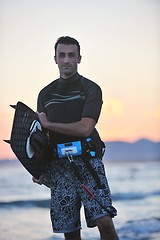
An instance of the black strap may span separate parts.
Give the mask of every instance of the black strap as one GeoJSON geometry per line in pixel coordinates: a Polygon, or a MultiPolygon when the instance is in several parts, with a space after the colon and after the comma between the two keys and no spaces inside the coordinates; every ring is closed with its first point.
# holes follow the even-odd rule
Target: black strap
{"type": "Polygon", "coordinates": [[[95,181],[99,189],[102,189],[103,187],[103,185],[101,183],[100,178],[97,173],[95,169],[93,167],[90,162],[89,156],[86,156],[89,154],[83,153],[82,156],[82,158],[88,170],[91,174],[95,181]]]}
{"type": "MultiPolygon", "coordinates": [[[[80,174],[79,168],[78,167],[75,163],[73,158],[70,154],[70,157],[68,154],[68,160],[69,160],[73,170],[75,177],[77,177],[78,180],[82,183],[82,187],[92,198],[93,199],[109,214],[112,218],[116,216],[117,215],[117,211],[116,210],[113,206],[107,207],[102,204],[95,196],[94,193],[89,190],[85,184],[83,184],[82,178],[80,174]]],[[[91,165],[92,169],[94,168],[91,165]]]]}
{"type": "Polygon", "coordinates": [[[103,187],[103,185],[101,183],[100,178],[97,173],[97,172],[93,167],[91,164],[90,159],[97,158],[102,158],[103,156],[102,149],[105,148],[101,145],[101,141],[99,137],[97,142],[99,146],[97,150],[95,143],[94,143],[91,138],[86,138],[82,143],[83,147],[82,158],[88,170],[94,179],[99,189],[102,189],[103,187]],[[91,154],[91,152],[94,152],[95,154],[93,157],[91,154]]]}

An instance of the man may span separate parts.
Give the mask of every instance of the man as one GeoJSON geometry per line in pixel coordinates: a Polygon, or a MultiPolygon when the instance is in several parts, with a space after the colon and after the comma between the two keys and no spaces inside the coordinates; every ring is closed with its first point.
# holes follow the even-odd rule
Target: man
{"type": "MultiPolygon", "coordinates": [[[[102,93],[100,87],[95,83],[78,74],[77,70],[78,65],[81,61],[80,46],[76,39],[66,36],[58,39],[55,45],[55,61],[59,69],[60,77],[41,90],[38,99],[38,105],[37,107],[39,120],[44,128],[49,131],[51,149],[53,149],[53,155],[50,160],[49,179],[51,187],[51,219],[54,232],[64,233],[65,240],[81,240],[81,236],[80,231],[81,227],[80,220],[80,214],[81,202],[83,202],[87,224],[88,227],[98,227],[100,234],[102,240],[117,240],[118,238],[111,218],[116,215],[116,211],[112,204],[109,187],[106,178],[102,161],[101,142],[98,133],[95,128],[97,122],[100,114],[102,103],[102,93]],[[82,149],[83,153],[78,156],[72,156],[72,153],[67,155],[67,149],[64,157],[58,155],[55,151],[59,145],[64,143],[68,146],[76,142],[84,144],[92,143],[91,149],[82,149]],[[94,195],[98,201],[93,200],[82,187],[83,183],[94,195]]],[[[38,179],[33,178],[33,181],[42,185],[45,174],[38,179]]],[[[77,150],[76,146],[73,147],[77,150]]]]}

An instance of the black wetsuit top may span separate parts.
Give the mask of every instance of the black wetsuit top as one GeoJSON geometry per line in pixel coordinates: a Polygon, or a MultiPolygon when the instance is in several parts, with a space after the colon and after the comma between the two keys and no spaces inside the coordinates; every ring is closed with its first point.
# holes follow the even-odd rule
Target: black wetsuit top
{"type": "MultiPolygon", "coordinates": [[[[55,80],[41,90],[39,94],[38,99],[37,108],[38,112],[45,112],[47,115],[49,121],[53,122],[66,123],[70,123],[80,121],[84,117],[93,118],[97,122],[100,114],[102,103],[102,93],[101,89],[97,84],[90,80],[76,73],[75,75],[68,79],[64,79],[60,78],[55,80]]],[[[51,132],[50,133],[51,140],[53,144],[62,143],[73,141],[80,139],[80,137],[67,136],[59,133],[51,132]]],[[[95,128],[92,134],[91,133],[92,138],[96,140],[98,134],[95,128]]]]}

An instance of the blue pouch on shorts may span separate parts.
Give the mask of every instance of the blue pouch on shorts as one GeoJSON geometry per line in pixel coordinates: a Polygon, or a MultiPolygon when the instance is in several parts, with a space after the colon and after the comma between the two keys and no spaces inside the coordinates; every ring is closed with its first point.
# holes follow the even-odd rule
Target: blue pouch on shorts
{"type": "Polygon", "coordinates": [[[82,155],[82,148],[81,141],[74,141],[76,142],[71,142],[59,144],[57,144],[57,150],[58,156],[59,158],[63,158],[71,155],[74,156],[78,156],[82,155]]]}

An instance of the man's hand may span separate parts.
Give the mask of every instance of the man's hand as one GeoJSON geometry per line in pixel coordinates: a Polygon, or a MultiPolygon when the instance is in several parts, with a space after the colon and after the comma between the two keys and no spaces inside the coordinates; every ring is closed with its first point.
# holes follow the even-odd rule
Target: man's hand
{"type": "Polygon", "coordinates": [[[42,112],[38,113],[40,112],[37,112],[39,120],[42,126],[47,129],[48,125],[49,122],[47,118],[46,113],[42,112]]]}
{"type": "Polygon", "coordinates": [[[32,177],[32,180],[33,182],[38,184],[41,185],[43,184],[44,176],[42,174],[39,179],[37,179],[34,177],[32,177]]]}

